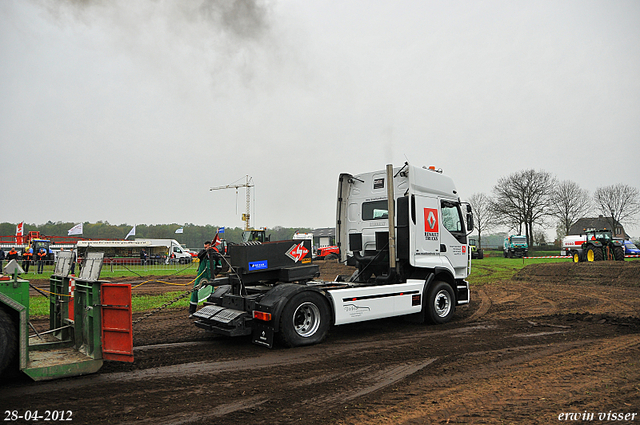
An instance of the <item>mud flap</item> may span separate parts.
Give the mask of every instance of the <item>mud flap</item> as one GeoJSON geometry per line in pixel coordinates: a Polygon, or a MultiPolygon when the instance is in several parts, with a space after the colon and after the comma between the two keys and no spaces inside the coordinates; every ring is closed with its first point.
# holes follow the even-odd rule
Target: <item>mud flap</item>
{"type": "Polygon", "coordinates": [[[274,332],[273,328],[268,326],[254,321],[252,329],[252,342],[255,344],[265,346],[269,348],[273,348],[274,338],[274,332]]]}
{"type": "Polygon", "coordinates": [[[133,341],[131,295],[131,284],[102,283],[101,287],[102,327],[102,349],[103,359],[127,362],[133,362],[133,341]]]}

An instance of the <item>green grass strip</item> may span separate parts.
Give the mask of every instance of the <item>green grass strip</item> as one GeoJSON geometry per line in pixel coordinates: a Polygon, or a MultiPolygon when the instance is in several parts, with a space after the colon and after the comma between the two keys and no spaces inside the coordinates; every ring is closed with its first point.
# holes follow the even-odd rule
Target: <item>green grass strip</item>
{"type": "MultiPolygon", "coordinates": [[[[132,295],[132,310],[134,313],[152,310],[161,306],[167,302],[173,300],[186,291],[173,291],[158,295],[132,295]]],[[[48,298],[39,295],[30,297],[30,317],[34,318],[36,317],[40,318],[49,316],[49,309],[50,303],[48,298]]],[[[169,306],[168,308],[188,308],[190,297],[186,297],[169,306]]]]}

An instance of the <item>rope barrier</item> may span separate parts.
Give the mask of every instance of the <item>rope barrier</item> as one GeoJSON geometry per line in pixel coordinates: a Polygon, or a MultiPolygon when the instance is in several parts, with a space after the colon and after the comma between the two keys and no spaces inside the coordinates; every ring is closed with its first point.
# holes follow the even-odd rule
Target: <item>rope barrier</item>
{"type": "MultiPolygon", "coordinates": [[[[172,300],[168,301],[161,306],[154,309],[146,313],[142,316],[136,320],[132,321],[132,326],[144,320],[162,310],[168,307],[176,302],[189,296],[194,292],[198,290],[203,286],[200,282],[199,284],[194,286],[194,288],[187,291],[172,300]]],[[[190,284],[194,282],[206,272],[206,267],[199,275],[186,285],[190,284]]]]}

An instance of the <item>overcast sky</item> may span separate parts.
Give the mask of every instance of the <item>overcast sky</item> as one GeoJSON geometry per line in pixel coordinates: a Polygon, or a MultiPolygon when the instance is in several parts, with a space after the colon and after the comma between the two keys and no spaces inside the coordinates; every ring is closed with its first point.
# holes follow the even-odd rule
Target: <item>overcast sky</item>
{"type": "Polygon", "coordinates": [[[334,227],[337,179],[340,172],[358,173],[382,169],[387,163],[437,166],[453,178],[463,199],[479,191],[489,195],[498,178],[526,169],[546,170],[561,180],[571,179],[592,193],[597,187],[620,183],[640,188],[640,3],[636,1],[387,1],[357,0],[278,1],[168,0],[38,0],[1,0],[0,5],[0,132],[3,205],[0,222],[105,221],[114,224],[189,223],[241,227],[245,203],[244,189],[211,191],[210,187],[244,182],[245,174],[253,177],[252,226],[334,227]]]}

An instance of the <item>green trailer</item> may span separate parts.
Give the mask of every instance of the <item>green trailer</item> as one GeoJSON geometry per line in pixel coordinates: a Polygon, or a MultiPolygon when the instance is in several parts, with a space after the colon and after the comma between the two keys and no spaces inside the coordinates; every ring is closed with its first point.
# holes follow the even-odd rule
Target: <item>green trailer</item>
{"type": "Polygon", "coordinates": [[[117,284],[99,280],[103,253],[91,253],[84,259],[77,277],[72,274],[73,256],[72,252],[61,252],[58,256],[54,273],[50,278],[48,295],[50,304],[49,331],[37,332],[29,322],[29,281],[19,277],[23,271],[15,261],[11,261],[4,269],[5,274],[0,275],[0,375],[19,371],[38,381],[96,373],[106,360],[133,362],[132,314],[131,309],[131,284],[117,284]],[[29,335],[30,328],[34,334],[29,335]]]}

